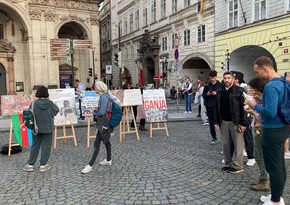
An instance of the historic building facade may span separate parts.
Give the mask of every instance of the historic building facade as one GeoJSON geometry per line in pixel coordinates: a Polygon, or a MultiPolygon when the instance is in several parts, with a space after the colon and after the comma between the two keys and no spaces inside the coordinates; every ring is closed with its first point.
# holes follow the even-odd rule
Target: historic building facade
{"type": "Polygon", "coordinates": [[[289,22],[290,16],[290,0],[284,0],[273,1],[263,0],[249,1],[245,0],[216,0],[215,12],[216,14],[215,24],[216,38],[215,64],[220,74],[226,70],[235,70],[243,72],[245,75],[245,82],[255,77],[253,70],[253,63],[258,57],[263,55],[272,58],[279,73],[282,74],[286,71],[290,70],[289,54],[290,38],[290,26],[289,22]]]}
{"type": "Polygon", "coordinates": [[[199,77],[207,78],[207,75],[210,69],[214,69],[214,1],[205,1],[204,5],[200,5],[197,1],[189,0],[185,1],[169,0],[135,0],[134,1],[122,0],[117,1],[111,1],[112,41],[112,51],[116,54],[120,45],[121,57],[119,57],[123,64],[121,69],[122,73],[119,79],[120,70],[114,66],[113,73],[114,77],[113,82],[114,85],[125,84],[154,84],[153,77],[157,75],[160,79],[157,84],[166,88],[178,85],[187,74],[193,81],[195,85],[199,77]]]}
{"type": "Polygon", "coordinates": [[[73,70],[74,72],[73,80],[77,78],[85,84],[93,82],[88,75],[88,69],[95,65],[94,73],[99,73],[100,64],[99,35],[99,13],[98,8],[101,1],[97,0],[52,0],[48,1],[38,0],[2,0],[0,3],[0,95],[20,93],[29,93],[40,85],[44,85],[53,88],[59,88],[71,83],[73,70]],[[51,59],[51,54],[52,50],[50,46],[50,40],[59,38],[86,40],[92,41],[93,49],[73,49],[69,44],[69,48],[61,48],[58,50],[67,49],[67,53],[73,53],[73,58],[56,61],[51,59]]]}

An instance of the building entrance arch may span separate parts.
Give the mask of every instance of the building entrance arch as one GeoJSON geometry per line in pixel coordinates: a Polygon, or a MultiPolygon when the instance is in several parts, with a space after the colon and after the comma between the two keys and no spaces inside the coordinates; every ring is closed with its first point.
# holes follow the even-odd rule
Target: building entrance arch
{"type": "Polygon", "coordinates": [[[4,68],[3,64],[0,63],[0,95],[7,95],[6,79],[6,75],[5,66],[4,68]]]}

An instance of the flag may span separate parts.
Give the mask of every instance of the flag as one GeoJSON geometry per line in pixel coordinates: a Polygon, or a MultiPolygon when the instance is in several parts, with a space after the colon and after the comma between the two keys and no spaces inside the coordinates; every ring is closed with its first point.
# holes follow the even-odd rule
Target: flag
{"type": "Polygon", "coordinates": [[[20,128],[19,114],[17,113],[15,113],[11,115],[12,125],[16,141],[18,144],[22,145],[21,135],[20,128]]]}
{"type": "Polygon", "coordinates": [[[22,146],[24,147],[28,146],[29,142],[28,141],[28,128],[24,125],[23,120],[23,114],[21,113],[20,112],[19,116],[21,135],[22,142],[22,146]]]}
{"type": "Polygon", "coordinates": [[[203,13],[204,5],[204,0],[198,0],[197,5],[197,12],[201,14],[203,13]]]}
{"type": "Polygon", "coordinates": [[[32,144],[32,130],[28,129],[23,123],[22,116],[23,118],[23,114],[21,113],[19,114],[15,113],[11,115],[12,125],[13,130],[15,138],[17,143],[24,147],[29,145],[30,147],[32,144]]]}

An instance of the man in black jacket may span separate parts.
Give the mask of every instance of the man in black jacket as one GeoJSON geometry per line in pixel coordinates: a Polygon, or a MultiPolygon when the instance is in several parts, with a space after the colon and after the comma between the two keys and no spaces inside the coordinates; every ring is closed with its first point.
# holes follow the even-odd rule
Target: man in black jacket
{"type": "Polygon", "coordinates": [[[210,81],[204,88],[204,92],[203,90],[202,96],[204,99],[209,124],[210,128],[210,132],[212,137],[212,141],[211,144],[213,145],[217,143],[216,130],[215,132],[214,123],[214,112],[215,100],[217,92],[221,89],[222,85],[217,79],[217,71],[213,70],[211,70],[209,74],[209,77],[210,81]]]}
{"type": "Polygon", "coordinates": [[[217,95],[214,113],[214,125],[216,129],[220,129],[222,138],[223,152],[225,162],[225,166],[222,168],[222,172],[239,173],[244,171],[243,166],[243,153],[244,141],[243,134],[246,129],[247,122],[246,121],[246,116],[247,114],[244,109],[244,102],[243,93],[244,89],[238,86],[234,85],[234,75],[230,72],[224,72],[223,79],[224,85],[217,95]]]}

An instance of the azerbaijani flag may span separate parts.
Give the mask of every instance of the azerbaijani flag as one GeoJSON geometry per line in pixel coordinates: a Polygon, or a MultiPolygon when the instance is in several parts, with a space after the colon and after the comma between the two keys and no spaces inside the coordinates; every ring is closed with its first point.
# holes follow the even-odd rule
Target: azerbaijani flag
{"type": "Polygon", "coordinates": [[[22,117],[22,113],[20,114],[15,113],[11,115],[12,125],[15,137],[17,143],[24,147],[29,145],[30,147],[32,144],[32,131],[26,127],[23,123],[22,117]]]}
{"type": "Polygon", "coordinates": [[[198,0],[197,5],[197,12],[201,14],[203,13],[204,5],[204,0],[198,0]]]}

